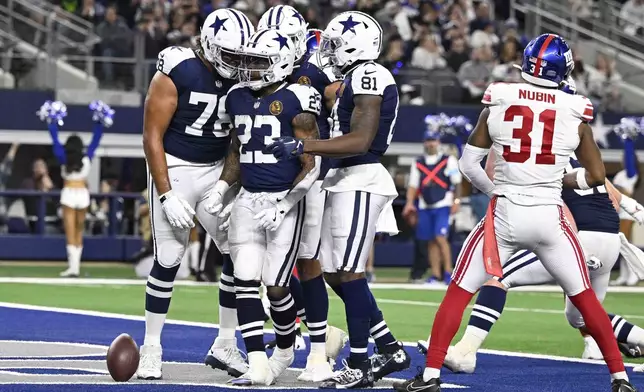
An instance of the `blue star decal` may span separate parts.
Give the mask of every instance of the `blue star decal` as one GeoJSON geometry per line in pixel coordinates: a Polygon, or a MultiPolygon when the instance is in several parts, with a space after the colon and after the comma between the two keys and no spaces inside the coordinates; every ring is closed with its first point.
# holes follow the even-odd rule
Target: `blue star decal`
{"type": "Polygon", "coordinates": [[[357,22],[353,20],[352,15],[350,15],[346,21],[344,21],[338,22],[343,25],[343,29],[342,34],[343,34],[348,31],[350,31],[356,34],[354,27],[360,24],[360,22],[357,22]]]}
{"type": "Polygon", "coordinates": [[[300,13],[296,11],[293,12],[295,13],[291,16],[298,18],[299,19],[301,23],[305,23],[304,19],[300,13]]]}
{"type": "Polygon", "coordinates": [[[219,30],[223,28],[224,31],[227,31],[226,27],[224,25],[228,18],[221,19],[217,16],[215,21],[210,27],[214,28],[215,32],[214,33],[215,36],[219,31],[219,30]]]}
{"type": "Polygon", "coordinates": [[[288,44],[288,40],[287,37],[281,36],[278,32],[277,34],[277,38],[272,39],[280,43],[280,50],[285,47],[289,48],[288,44]]]}

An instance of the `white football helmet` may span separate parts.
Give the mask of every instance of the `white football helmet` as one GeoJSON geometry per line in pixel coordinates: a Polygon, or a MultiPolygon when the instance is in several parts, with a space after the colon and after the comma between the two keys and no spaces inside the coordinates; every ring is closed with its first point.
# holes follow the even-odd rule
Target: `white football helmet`
{"type": "Polygon", "coordinates": [[[257,90],[272,84],[283,81],[292,73],[294,66],[295,51],[294,44],[288,36],[276,30],[266,29],[268,30],[259,30],[252,35],[243,49],[243,53],[241,65],[239,68],[239,79],[242,85],[257,90]]]}
{"type": "MultiPolygon", "coordinates": [[[[364,13],[356,11],[348,11],[340,14],[331,20],[322,34],[321,40],[318,52],[320,56],[329,58],[329,63],[341,71],[346,69],[357,61],[374,60],[378,58],[382,49],[383,33],[382,29],[378,22],[370,16],[364,13]]],[[[323,60],[320,63],[324,64],[323,60]]]]}
{"type": "Polygon", "coordinates": [[[205,20],[201,32],[201,45],[204,56],[214,67],[221,76],[228,79],[236,78],[237,74],[237,68],[240,63],[240,54],[243,47],[248,41],[248,39],[255,31],[254,27],[248,18],[240,11],[230,8],[216,10],[209,14],[205,20]]]}
{"type": "Polygon", "coordinates": [[[293,7],[286,5],[278,5],[272,7],[263,14],[258,23],[257,30],[268,29],[274,29],[279,31],[284,34],[288,35],[295,45],[295,61],[298,62],[307,52],[307,47],[306,43],[308,23],[304,19],[302,15],[293,7]]]}

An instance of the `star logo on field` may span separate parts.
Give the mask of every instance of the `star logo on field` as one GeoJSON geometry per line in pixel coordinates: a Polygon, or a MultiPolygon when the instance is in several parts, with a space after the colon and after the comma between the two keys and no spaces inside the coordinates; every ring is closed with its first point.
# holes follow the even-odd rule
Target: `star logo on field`
{"type": "Polygon", "coordinates": [[[342,34],[346,33],[344,32],[350,31],[356,34],[355,27],[356,26],[360,24],[360,22],[354,21],[352,17],[352,15],[350,15],[346,21],[340,21],[339,23],[343,25],[343,29],[342,34]]]}
{"type": "Polygon", "coordinates": [[[287,37],[285,37],[277,33],[277,37],[272,40],[279,42],[280,46],[280,50],[285,47],[290,49],[288,45],[288,41],[287,37]]]}
{"type": "Polygon", "coordinates": [[[218,35],[217,34],[222,28],[225,31],[227,31],[226,27],[224,25],[228,18],[220,19],[217,15],[215,22],[209,27],[211,27],[215,30],[214,35],[218,35]]]}

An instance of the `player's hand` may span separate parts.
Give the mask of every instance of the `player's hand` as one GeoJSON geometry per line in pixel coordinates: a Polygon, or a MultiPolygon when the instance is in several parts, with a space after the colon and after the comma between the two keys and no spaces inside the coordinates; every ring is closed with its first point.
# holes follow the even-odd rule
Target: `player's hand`
{"type": "Polygon", "coordinates": [[[417,211],[416,207],[412,204],[405,204],[402,214],[403,217],[406,218],[410,216],[412,214],[416,213],[417,211]]]}
{"type": "Polygon", "coordinates": [[[273,138],[274,142],[266,147],[264,150],[264,153],[269,153],[274,155],[276,159],[281,160],[286,160],[295,158],[303,154],[303,142],[300,140],[293,137],[288,136],[286,137],[273,138]]]}
{"type": "Polygon", "coordinates": [[[204,208],[205,210],[212,215],[218,214],[223,208],[223,194],[218,191],[214,189],[208,194],[204,208]]]}
{"type": "Polygon", "coordinates": [[[219,225],[219,229],[223,231],[227,231],[229,227],[230,221],[230,217],[231,213],[234,203],[231,202],[225,207],[221,211],[218,216],[219,220],[219,222],[223,222],[219,225]]]}
{"type": "Polygon", "coordinates": [[[258,220],[256,227],[271,231],[276,231],[279,226],[282,222],[284,218],[285,214],[283,211],[280,211],[276,208],[270,208],[260,212],[254,216],[254,220],[258,220]]]}
{"type": "Polygon", "coordinates": [[[195,212],[191,206],[182,198],[178,195],[174,194],[172,190],[160,196],[163,210],[171,226],[178,229],[187,230],[195,226],[193,220],[195,212]]]}
{"type": "Polygon", "coordinates": [[[631,215],[639,225],[643,225],[644,223],[644,207],[643,209],[641,205],[638,205],[638,209],[631,215]]]}

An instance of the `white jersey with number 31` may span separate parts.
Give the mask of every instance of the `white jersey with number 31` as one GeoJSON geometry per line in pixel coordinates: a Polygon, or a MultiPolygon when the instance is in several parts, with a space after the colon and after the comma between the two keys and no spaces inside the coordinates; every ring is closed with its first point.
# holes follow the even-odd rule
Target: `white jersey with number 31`
{"type": "Polygon", "coordinates": [[[488,87],[481,102],[489,106],[490,112],[487,123],[496,158],[494,181],[496,186],[495,194],[506,196],[513,204],[528,205],[563,204],[561,196],[563,174],[571,155],[579,145],[578,125],[582,122],[587,122],[593,119],[593,105],[586,97],[579,95],[571,95],[559,90],[541,87],[525,83],[494,83],[488,87]]]}

